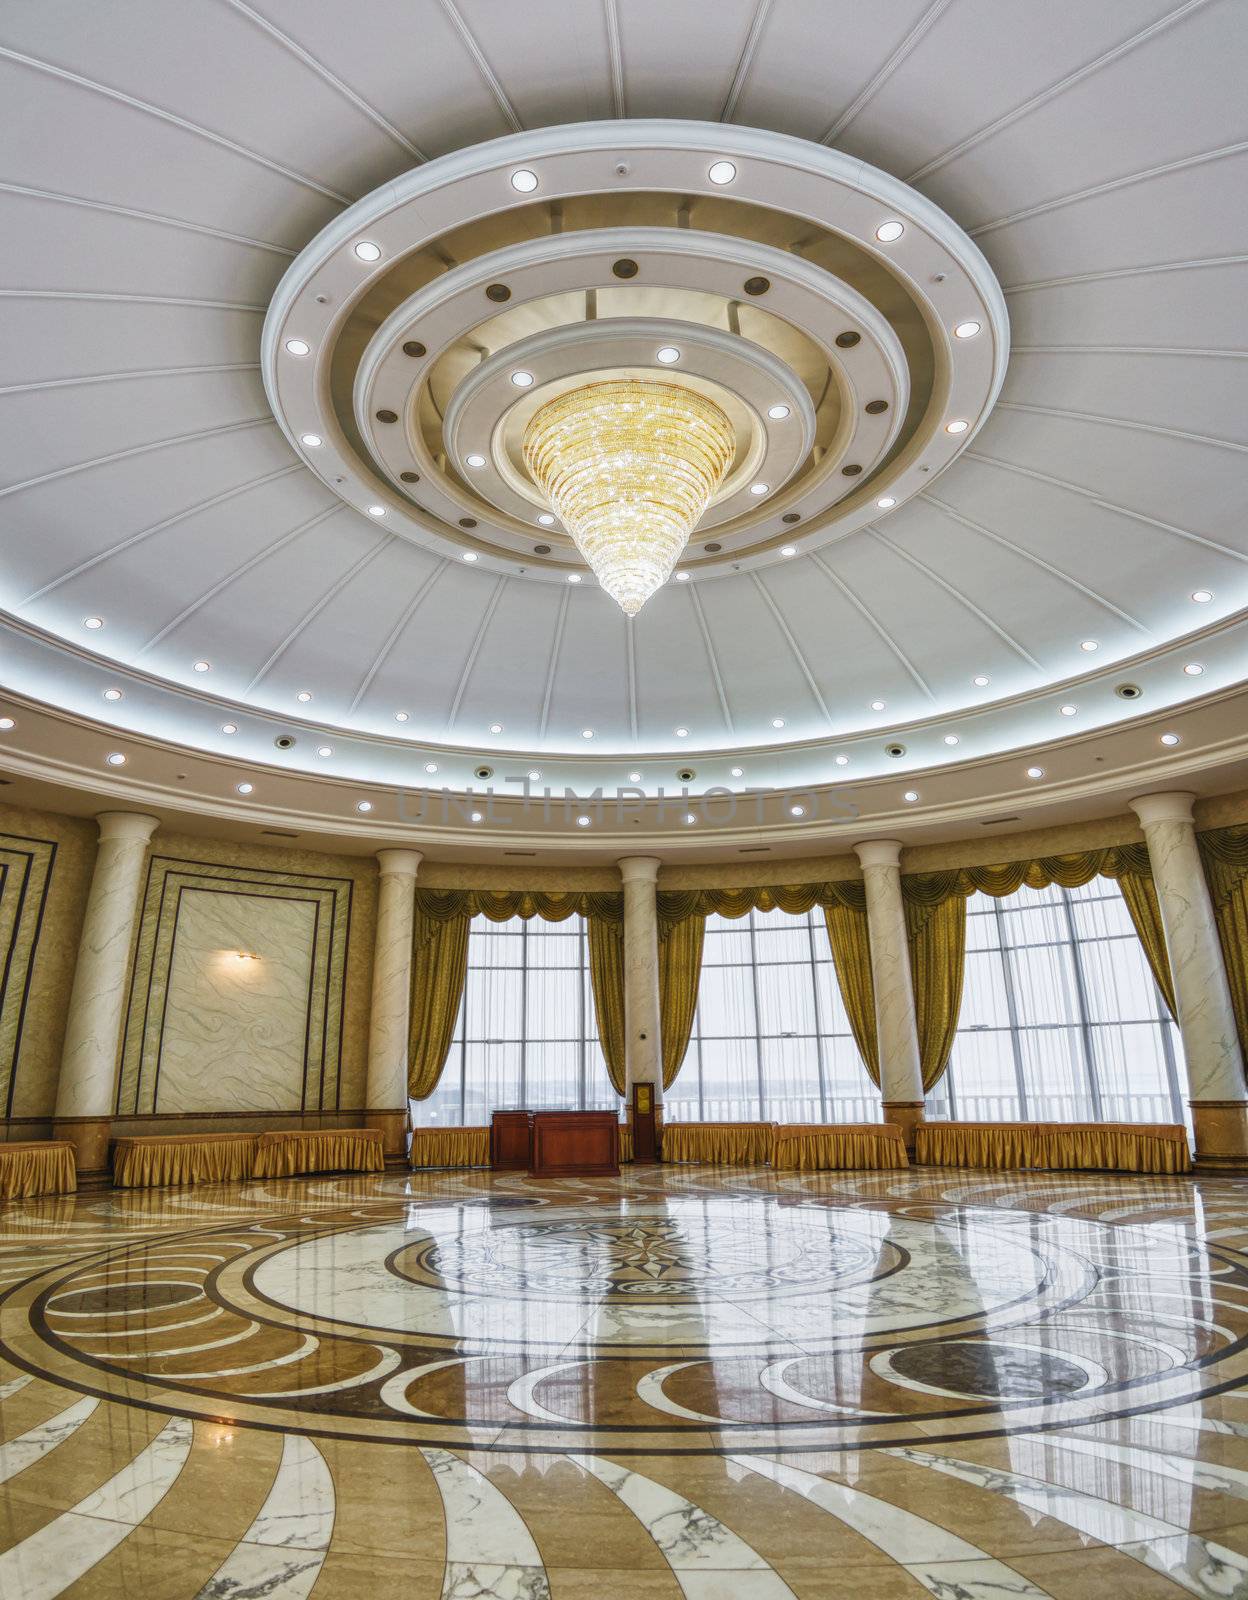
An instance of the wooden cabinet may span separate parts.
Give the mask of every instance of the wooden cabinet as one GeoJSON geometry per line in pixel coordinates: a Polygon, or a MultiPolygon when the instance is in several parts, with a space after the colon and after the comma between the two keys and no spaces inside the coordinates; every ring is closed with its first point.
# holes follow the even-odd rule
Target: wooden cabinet
{"type": "Polygon", "coordinates": [[[497,1171],[528,1171],[531,1161],[533,1113],[526,1110],[497,1110],[492,1113],[490,1148],[491,1168],[497,1171]]]}
{"type": "Polygon", "coordinates": [[[530,1175],[535,1177],[618,1175],[618,1118],[614,1111],[559,1111],[532,1113],[533,1133],[530,1175]]]}

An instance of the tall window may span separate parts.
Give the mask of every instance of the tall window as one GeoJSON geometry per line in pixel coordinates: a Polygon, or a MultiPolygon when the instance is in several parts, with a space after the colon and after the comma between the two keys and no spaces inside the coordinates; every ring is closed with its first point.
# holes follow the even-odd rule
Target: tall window
{"type": "Polygon", "coordinates": [[[976,893],[968,900],[966,972],[960,1020],[948,1071],[928,1099],[928,1115],[976,1120],[1179,1122],[1186,1119],[1180,1037],[1153,979],[1120,891],[1112,881],[1099,877],[1077,890],[1026,888],[1000,899],[976,893]]]}
{"type": "Polygon", "coordinates": [[[867,1075],[854,1042],[832,964],[828,935],[821,911],[795,917],[777,910],[733,920],[708,916],[698,1004],[689,1050],[676,1082],[665,1095],[664,1114],[667,1120],[771,1120],[783,1122],[878,1121],[880,1096],[867,1075]]]}
{"type": "Polygon", "coordinates": [[[599,1043],[588,970],[588,945],[585,919],[577,915],[560,923],[518,918],[499,924],[477,916],[471,923],[465,992],[447,1062],[437,1089],[426,1101],[412,1103],[416,1125],[485,1125],[494,1109],[528,1107],[548,1109],[617,1109],[621,1103],[611,1087],[599,1043]]]}

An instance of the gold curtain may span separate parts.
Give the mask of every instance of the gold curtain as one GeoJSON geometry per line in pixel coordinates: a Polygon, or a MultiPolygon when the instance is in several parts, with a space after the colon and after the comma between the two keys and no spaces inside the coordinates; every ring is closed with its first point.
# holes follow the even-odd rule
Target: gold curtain
{"type": "Polygon", "coordinates": [[[665,936],[661,934],[659,944],[659,988],[662,1043],[663,1089],[670,1088],[677,1076],[687,1051],[698,999],[706,915],[696,913],[668,927],[665,936]]]}
{"type": "Polygon", "coordinates": [[[906,898],[905,913],[923,1088],[926,1093],[937,1083],[947,1068],[957,1029],[963,986],[966,933],[966,900],[961,895],[953,895],[932,906],[906,898]]]}
{"type": "Polygon", "coordinates": [[[408,1052],[408,1095],[422,1101],[430,1096],[438,1085],[448,1053],[466,982],[470,915],[462,913],[432,918],[425,909],[418,890],[415,917],[408,1052]]]}
{"type": "Polygon", "coordinates": [[[591,986],[600,1041],[610,1081],[616,1093],[623,1096],[626,1090],[623,936],[622,924],[591,916],[588,920],[588,945],[591,986]]]}
{"type": "Polygon", "coordinates": [[[1242,1052],[1248,1063],[1248,828],[1232,828],[1198,834],[1198,839],[1217,926],[1242,1052]]]}
{"type": "Polygon", "coordinates": [[[495,922],[504,922],[517,917],[528,919],[535,916],[547,921],[562,921],[577,914],[623,925],[623,893],[590,892],[505,891],[476,889],[452,890],[418,889],[415,893],[418,913],[429,924],[482,915],[495,922]]]}
{"type": "Polygon", "coordinates": [[[879,1055],[869,941],[865,908],[859,909],[840,903],[823,905],[832,955],[833,965],[856,1045],[871,1081],[878,1087],[880,1080],[879,1055]]]}

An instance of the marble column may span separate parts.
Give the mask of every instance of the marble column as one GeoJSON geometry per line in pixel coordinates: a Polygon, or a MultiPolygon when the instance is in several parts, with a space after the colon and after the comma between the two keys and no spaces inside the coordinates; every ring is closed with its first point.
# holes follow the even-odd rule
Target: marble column
{"type": "Polygon", "coordinates": [[[130,956],[137,920],[148,842],[159,823],[156,817],[137,813],[109,812],[98,815],[99,843],[81,935],[69,1005],[54,1117],[54,1135],[74,1142],[80,1174],[97,1176],[107,1170],[110,1121],[114,1107],[120,1038],[128,986],[130,956]]]}
{"type": "Polygon", "coordinates": [[[387,1160],[404,1158],[409,1117],[407,1087],[409,1023],[416,879],[422,853],[405,849],[384,849],[378,852],[379,879],[370,1018],[367,1081],[367,1125],[382,1130],[387,1160]]]}
{"type": "Polygon", "coordinates": [[[880,1069],[880,1085],[884,1120],[900,1125],[908,1149],[913,1153],[914,1129],[922,1117],[924,1101],[914,998],[899,867],[901,844],[895,840],[861,842],[854,847],[863,868],[880,1069]]]}
{"type": "Polygon", "coordinates": [[[1145,832],[1167,945],[1183,1043],[1198,1164],[1207,1168],[1248,1171],[1248,1095],[1233,1008],[1212,906],[1195,835],[1192,793],[1167,792],[1138,797],[1130,802],[1145,832]]]}
{"type": "Polygon", "coordinates": [[[642,1082],[652,1084],[657,1124],[661,1119],[662,1097],[662,1058],[658,963],[658,932],[656,888],[659,859],[648,857],[630,857],[619,860],[624,900],[624,963],[626,1067],[626,1100],[631,1121],[632,1085],[642,1082]]]}

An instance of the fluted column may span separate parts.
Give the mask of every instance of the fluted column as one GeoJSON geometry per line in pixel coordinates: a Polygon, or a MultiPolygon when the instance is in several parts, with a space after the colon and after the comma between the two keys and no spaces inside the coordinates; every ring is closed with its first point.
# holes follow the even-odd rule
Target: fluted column
{"type": "Polygon", "coordinates": [[[413,948],[414,899],[416,876],[422,857],[420,852],[404,849],[384,849],[378,852],[379,879],[370,1018],[367,1081],[367,1125],[383,1130],[386,1156],[397,1159],[404,1155],[408,1120],[408,1034],[413,948]]]}
{"type": "Polygon", "coordinates": [[[657,1118],[662,1102],[662,1058],[658,963],[658,933],[656,887],[659,859],[647,857],[628,857],[618,862],[623,882],[624,910],[624,972],[626,1060],[626,1095],[631,1114],[632,1084],[643,1082],[652,1084],[657,1118]]]}
{"type": "Polygon", "coordinates": [[[100,1173],[106,1168],[110,1122],[114,1104],[120,1035],[128,987],[130,953],[137,919],[148,841],[159,824],[156,817],[137,813],[109,812],[98,815],[99,845],[77,955],[59,1077],[54,1122],[55,1136],[73,1140],[81,1173],[100,1173]]]}
{"type": "Polygon", "coordinates": [[[1144,829],[1164,928],[1184,1050],[1198,1161],[1204,1166],[1243,1170],[1248,1167],[1248,1098],[1231,997],[1214,916],[1195,833],[1191,793],[1167,792],[1138,797],[1130,803],[1144,829]]]}
{"type": "Polygon", "coordinates": [[[901,845],[895,840],[861,842],[854,847],[863,868],[879,1054],[881,1098],[885,1120],[900,1124],[908,1149],[913,1149],[915,1126],[922,1118],[923,1094],[918,1036],[899,865],[901,845]]]}

